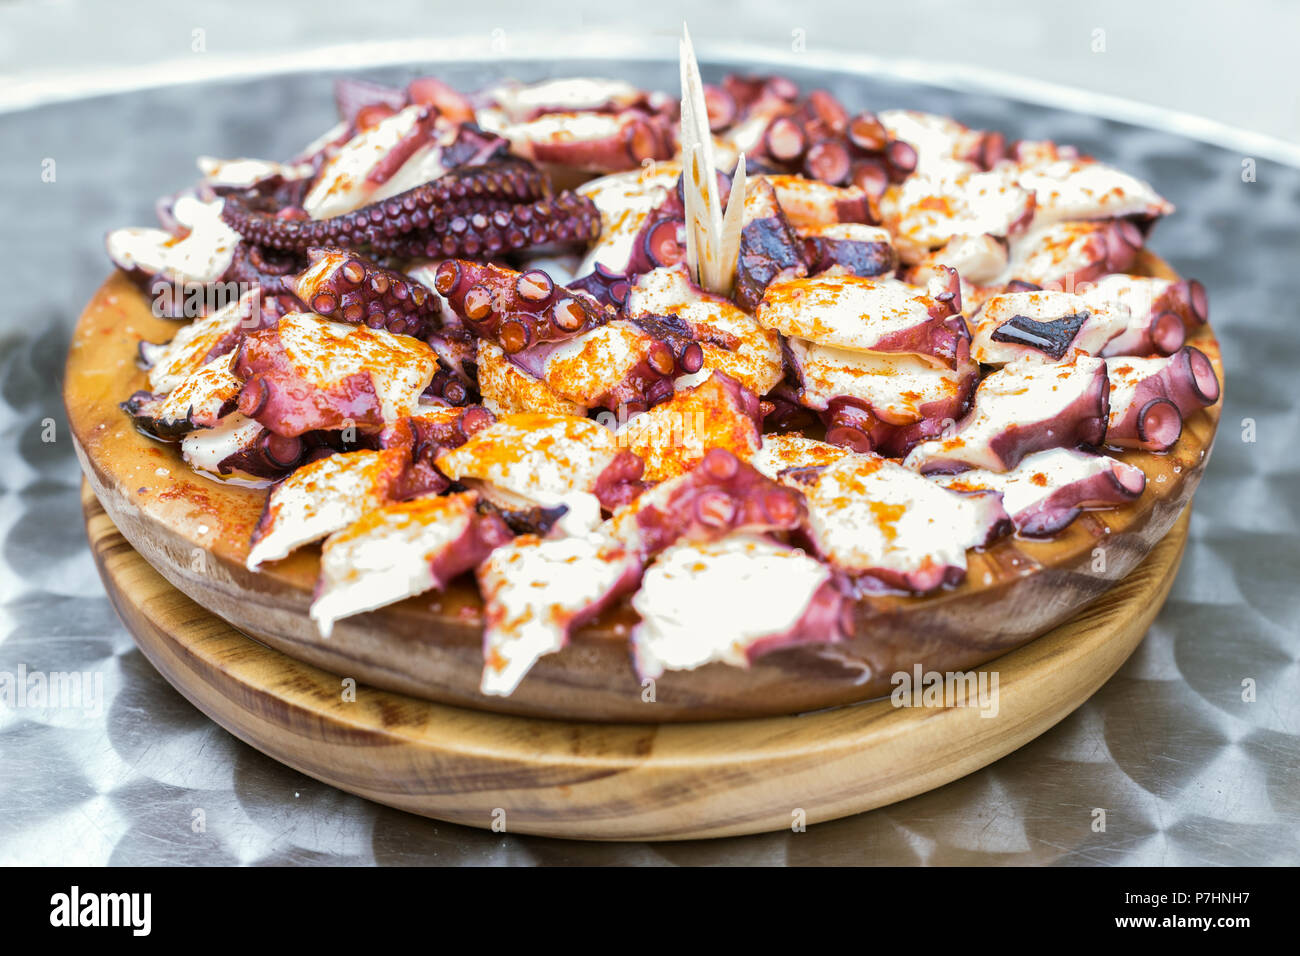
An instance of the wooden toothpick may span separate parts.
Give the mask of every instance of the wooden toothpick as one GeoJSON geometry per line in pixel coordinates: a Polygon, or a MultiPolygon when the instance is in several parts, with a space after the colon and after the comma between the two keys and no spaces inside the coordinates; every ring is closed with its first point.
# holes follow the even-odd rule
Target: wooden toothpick
{"type": "Polygon", "coordinates": [[[705,290],[724,295],[729,294],[734,282],[737,261],[745,191],[745,171],[743,155],[738,162],[724,218],[717,187],[718,179],[702,79],[686,24],[680,43],[681,101],[681,134],[686,222],[687,260],[693,278],[705,290]]]}

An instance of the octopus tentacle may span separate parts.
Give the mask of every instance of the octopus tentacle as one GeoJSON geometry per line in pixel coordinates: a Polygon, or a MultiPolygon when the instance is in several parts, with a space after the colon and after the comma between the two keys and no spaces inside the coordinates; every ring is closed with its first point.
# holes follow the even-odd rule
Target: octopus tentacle
{"type": "Polygon", "coordinates": [[[877,440],[874,436],[885,426],[860,400],[842,397],[831,401],[824,416],[825,428],[825,440],[830,444],[848,448],[856,452],[865,453],[875,450],[877,440]]]}
{"type": "Polygon", "coordinates": [[[275,480],[295,470],[307,456],[308,446],[303,436],[281,436],[269,430],[263,430],[252,444],[223,459],[219,466],[223,474],[235,469],[257,477],[275,480]]]}
{"type": "Polygon", "coordinates": [[[597,478],[592,490],[604,509],[612,512],[634,501],[645,491],[647,484],[643,479],[644,471],[644,462],[641,457],[628,450],[621,450],[609,464],[605,467],[597,478]]]}
{"type": "Polygon", "coordinates": [[[353,425],[362,430],[379,428],[394,417],[411,413],[437,369],[437,359],[431,347],[419,340],[357,325],[340,337],[328,321],[306,312],[284,316],[275,326],[245,335],[232,359],[232,370],[243,382],[238,401],[238,410],[283,437],[294,437],[313,430],[341,430],[353,425]],[[330,361],[322,362],[318,356],[329,353],[330,361]]]}
{"type": "Polygon", "coordinates": [[[226,196],[221,214],[224,221],[244,238],[257,245],[286,250],[302,250],[315,246],[383,245],[384,240],[429,227],[438,213],[458,201],[500,201],[512,204],[531,203],[549,198],[549,184],[544,173],[523,160],[508,159],[458,167],[436,179],[376,203],[328,219],[312,220],[291,207],[282,207],[257,188],[226,196]]]}
{"type": "Polygon", "coordinates": [[[794,531],[807,521],[807,511],[801,494],[796,490],[781,486],[724,448],[713,448],[688,472],[660,484],[639,499],[635,513],[635,531],[627,543],[648,557],[679,541],[712,541],[734,532],[794,531]]]}
{"type": "Polygon", "coordinates": [[[566,191],[553,197],[517,204],[498,202],[491,198],[467,204],[453,205],[435,215],[427,228],[377,238],[371,243],[379,252],[402,257],[477,256],[501,254],[554,243],[588,242],[599,236],[601,225],[599,213],[590,199],[566,191]]]}
{"type": "Polygon", "coordinates": [[[1115,459],[1071,449],[1053,449],[1029,455],[1014,469],[1004,473],[978,470],[934,479],[942,486],[962,494],[992,492],[1001,495],[1003,506],[1019,534],[1026,537],[1047,537],[1058,533],[1070,524],[1087,508],[1119,505],[1137,498],[1145,488],[1146,478],[1142,469],[1115,459]]]}
{"type": "Polygon", "coordinates": [[[1184,418],[1198,409],[1212,405],[1220,399],[1221,387],[1212,363],[1204,353],[1191,346],[1184,346],[1169,357],[1148,359],[1121,357],[1105,359],[1111,387],[1106,439],[1108,443],[1120,447],[1136,447],[1151,451],[1164,451],[1180,438],[1184,418]]]}
{"type": "MultiPolygon", "coordinates": [[[[702,346],[686,323],[675,315],[639,315],[631,318],[632,323],[668,347],[671,353],[671,362],[668,355],[657,349],[651,352],[649,359],[654,368],[666,376],[678,371],[683,374],[693,374],[703,367],[705,357],[702,346]]],[[[729,347],[735,348],[734,336],[729,347]]]]}
{"type": "Polygon", "coordinates": [[[424,394],[425,398],[436,403],[440,401],[453,406],[461,406],[477,402],[480,398],[477,339],[465,328],[457,326],[454,319],[448,323],[445,319],[441,329],[424,336],[424,340],[433,350],[437,357],[438,367],[430,384],[424,394]]]}
{"type": "Polygon", "coordinates": [[[1012,363],[984,378],[975,393],[973,409],[946,436],[923,442],[910,451],[904,465],[926,474],[953,473],[980,468],[1001,472],[1015,468],[1028,454],[1053,448],[1100,445],[1106,438],[1111,392],[1106,360],[1081,355],[1069,364],[1012,363]]]}
{"type": "Polygon", "coordinates": [[[338,432],[311,431],[297,436],[283,436],[263,427],[249,440],[217,463],[216,472],[222,475],[240,473],[271,481],[280,480],[306,464],[343,452],[356,449],[357,445],[347,443],[338,432]]]}
{"type": "Polygon", "coordinates": [[[391,493],[393,500],[404,500],[424,494],[440,494],[450,486],[450,480],[438,470],[435,463],[438,456],[465,443],[472,435],[493,423],[496,417],[480,404],[462,408],[439,407],[401,419],[385,426],[373,439],[374,446],[380,450],[398,447],[409,449],[410,460],[391,493]]]}
{"type": "Polygon", "coordinates": [[[498,344],[509,354],[515,354],[536,344],[560,342],[605,324],[617,315],[612,310],[555,283],[545,271],[537,269],[519,273],[498,266],[449,258],[439,266],[435,274],[435,287],[471,331],[498,344]]]}
{"type": "Polygon", "coordinates": [[[426,398],[445,403],[449,406],[458,407],[476,403],[482,398],[475,383],[467,383],[453,371],[443,367],[440,359],[438,368],[424,394],[426,398]]]}
{"type": "MultiPolygon", "coordinates": [[[[507,354],[511,365],[533,379],[547,384],[563,399],[586,408],[625,409],[632,414],[672,398],[676,376],[698,372],[704,365],[704,351],[689,325],[673,316],[646,315],[627,320],[612,306],[572,286],[557,285],[543,269],[520,272],[492,264],[448,258],[434,271],[432,285],[446,300],[449,319],[507,354]],[[619,359],[608,361],[611,347],[619,359]]],[[[734,340],[722,347],[735,347],[734,340]]]]}
{"type": "Polygon", "coordinates": [[[259,285],[264,296],[283,295],[292,291],[286,284],[286,279],[303,268],[303,258],[299,253],[265,248],[246,242],[240,242],[235,249],[231,264],[220,280],[259,285]]]}
{"type": "Polygon", "coordinates": [[[890,183],[898,183],[914,172],[918,164],[917,149],[892,134],[872,112],[851,115],[837,99],[825,90],[815,90],[799,101],[796,88],[783,87],[778,94],[766,88],[757,94],[732,82],[724,90],[715,90],[711,123],[717,132],[737,127],[754,118],[770,117],[758,139],[748,151],[761,167],[802,175],[834,185],[852,184],[864,189],[874,200],[879,198],[890,183]]]}
{"type": "Polygon", "coordinates": [[[898,255],[889,241],[846,236],[822,235],[804,236],[803,241],[810,274],[818,274],[838,266],[845,272],[862,277],[888,276],[893,274],[898,266],[898,255]]]}
{"type": "Polygon", "coordinates": [[[402,273],[341,249],[317,249],[308,250],[310,266],[298,275],[283,279],[283,285],[311,310],[328,318],[422,338],[431,332],[441,310],[440,301],[421,283],[402,273]]]}
{"type": "Polygon", "coordinates": [[[768,286],[774,283],[808,275],[804,247],[779,203],[775,189],[768,180],[758,179],[745,197],[736,279],[735,302],[750,313],[756,310],[768,286]]]}
{"type": "Polygon", "coordinates": [[[632,277],[628,274],[611,270],[601,263],[597,263],[595,269],[590,273],[570,283],[569,287],[574,290],[583,291],[600,302],[621,311],[624,307],[633,283],[632,277]]]}

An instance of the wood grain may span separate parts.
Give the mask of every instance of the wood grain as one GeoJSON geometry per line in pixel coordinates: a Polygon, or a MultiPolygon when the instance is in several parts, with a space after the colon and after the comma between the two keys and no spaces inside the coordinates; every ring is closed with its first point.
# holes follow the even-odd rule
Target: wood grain
{"type": "Polygon", "coordinates": [[[789,828],[800,808],[810,825],[879,807],[948,783],[1015,750],[1071,713],[1113,674],[1138,645],[1169,591],[1186,541],[1187,513],[1131,574],[1075,618],[982,669],[998,675],[996,716],[984,718],[976,707],[895,708],[888,699],[803,716],[657,725],[570,722],[506,716],[447,706],[360,685],[353,702],[343,700],[342,678],[252,641],[172,587],[124,539],[88,488],[82,488],[91,549],[114,605],[144,654],[183,695],[230,732],[272,757],[319,780],[380,803],[434,818],[487,829],[501,816],[508,832],[597,840],[668,840],[736,835],[789,828]]]}
{"type": "MultiPolygon", "coordinates": [[[[798,713],[870,699],[888,691],[888,675],[919,662],[926,670],[957,671],[977,665],[1022,644],[1065,620],[1129,573],[1173,524],[1189,503],[1208,459],[1222,403],[1188,417],[1181,439],[1166,455],[1128,452],[1120,457],[1146,471],[1148,488],[1137,502],[1117,509],[1086,513],[1060,536],[1047,542],[1008,538],[971,557],[966,583],[925,598],[879,597],[857,603],[855,638],[832,648],[795,648],[768,655],[746,670],[719,664],[661,677],[653,716],[648,715],[629,659],[626,636],[636,617],[624,601],[581,630],[564,652],[543,658],[509,699],[480,696],[482,603],[469,575],[441,594],[426,595],[339,622],[330,640],[320,638],[307,614],[320,556],[314,546],[253,574],[243,567],[249,536],[262,508],[265,493],[212,481],[191,471],[174,447],[139,434],[116,405],[146,382],[134,359],[140,339],[163,342],[176,333],[176,323],[154,317],[138,288],[119,272],[108,280],[91,301],[76,328],[67,364],[65,401],[79,456],[90,485],[127,540],[168,580],[204,607],[270,646],[311,664],[355,676],[372,685],[435,701],[503,713],[585,720],[666,722],[798,713]]],[[[1207,326],[1188,337],[1222,371],[1217,343],[1207,326]]],[[[1150,256],[1145,272],[1172,278],[1168,268],[1150,256]]]]}

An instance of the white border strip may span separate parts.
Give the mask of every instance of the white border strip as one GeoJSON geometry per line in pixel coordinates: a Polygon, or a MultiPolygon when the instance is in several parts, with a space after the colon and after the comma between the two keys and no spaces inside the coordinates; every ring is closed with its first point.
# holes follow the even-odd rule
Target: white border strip
{"type": "MultiPolygon", "coordinates": [[[[173,85],[311,72],[326,64],[332,71],[435,62],[475,63],[549,59],[561,48],[567,61],[621,59],[673,63],[673,39],[631,39],[625,34],[586,32],[580,39],[569,35],[530,35],[522,41],[512,37],[505,50],[493,49],[493,40],[482,35],[347,44],[229,58],[206,53],[146,65],[77,72],[54,72],[23,79],[0,75],[0,114],[54,103],[173,85]]],[[[725,61],[808,68],[905,81],[964,92],[976,92],[1119,121],[1166,132],[1300,168],[1300,145],[1195,115],[982,68],[933,61],[899,60],[834,51],[799,53],[746,43],[701,44],[702,61],[725,61]]]]}

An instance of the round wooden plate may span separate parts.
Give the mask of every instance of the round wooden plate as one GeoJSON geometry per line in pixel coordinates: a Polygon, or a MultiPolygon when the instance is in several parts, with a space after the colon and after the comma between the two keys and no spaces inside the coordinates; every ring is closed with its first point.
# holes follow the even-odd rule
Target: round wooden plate
{"type": "Polygon", "coordinates": [[[896,707],[887,699],[800,716],[657,725],[572,722],[507,716],[438,704],[362,685],[345,701],[343,672],[332,674],[251,640],[171,586],[126,541],[85,485],[83,503],[92,551],[112,601],[144,654],[181,693],[219,724],[257,749],[316,779],[382,804],[459,824],[556,837],[607,840],[668,840],[742,835],[831,820],[901,800],[957,779],[1019,748],[1068,715],[1102,685],[1134,651],[1165,599],[1177,572],[1187,533],[1188,513],[1126,578],[1070,621],[981,669],[993,694],[980,705],[896,707]]]}
{"type": "MultiPolygon", "coordinates": [[[[1052,541],[1005,538],[981,553],[971,553],[966,583],[925,598],[881,597],[858,602],[854,639],[833,647],[797,647],[765,656],[747,670],[718,664],[659,678],[652,707],[630,665],[626,636],[636,618],[625,600],[577,633],[566,651],[542,658],[510,698],[480,696],[482,604],[468,574],[444,593],[422,596],[338,623],[330,640],[321,639],[307,615],[319,562],[319,550],[311,546],[255,574],[245,569],[248,539],[262,509],[265,492],[217,482],[191,472],[175,447],[137,433],[117,404],[147,383],[135,360],[140,339],[163,342],[175,334],[177,323],[153,316],[147,298],[120,272],[106,282],[88,305],[74,333],[65,379],[65,401],[79,456],[91,488],[127,540],[165,578],[203,607],[284,654],[370,684],[437,702],[512,714],[582,720],[668,722],[800,713],[874,698],[890,692],[890,675],[918,664],[928,671],[960,671],[979,665],[1055,627],[1125,577],[1169,530],[1188,504],[1207,462],[1222,403],[1190,415],[1178,442],[1167,454],[1126,453],[1120,457],[1146,471],[1148,488],[1136,502],[1116,509],[1086,513],[1052,541]]],[[[1193,331],[1187,340],[1207,354],[1223,379],[1217,342],[1208,326],[1193,331]]],[[[1165,277],[1175,276],[1162,262],[1146,253],[1142,271],[1165,277]]]]}

